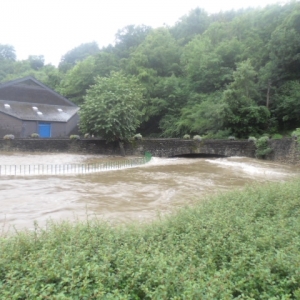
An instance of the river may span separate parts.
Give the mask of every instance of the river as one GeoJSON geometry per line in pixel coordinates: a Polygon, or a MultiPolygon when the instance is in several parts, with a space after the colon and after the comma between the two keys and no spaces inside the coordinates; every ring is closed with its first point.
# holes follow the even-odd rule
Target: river
{"type": "MultiPolygon", "coordinates": [[[[49,219],[56,221],[69,220],[73,221],[96,217],[112,223],[119,222],[127,222],[132,220],[145,221],[170,212],[175,209],[201,200],[206,194],[221,193],[230,189],[241,188],[248,184],[254,184],[276,181],[285,181],[299,174],[299,169],[293,166],[241,157],[221,158],[158,158],[154,157],[149,163],[132,168],[79,175],[48,175],[0,176],[0,235],[16,228],[18,230],[26,228],[31,229],[36,220],[40,226],[44,226],[49,219]]],[[[18,165],[42,163],[47,164],[87,163],[121,159],[117,157],[109,157],[92,155],[25,153],[0,153],[0,165],[18,165]]]]}

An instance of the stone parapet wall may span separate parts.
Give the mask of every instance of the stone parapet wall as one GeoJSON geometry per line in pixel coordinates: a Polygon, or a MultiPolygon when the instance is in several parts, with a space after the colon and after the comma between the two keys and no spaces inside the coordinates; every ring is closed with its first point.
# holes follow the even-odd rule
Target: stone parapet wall
{"type": "Polygon", "coordinates": [[[148,151],[154,156],[161,157],[170,157],[182,155],[197,154],[207,154],[219,156],[238,156],[255,157],[255,145],[251,142],[246,141],[212,140],[204,140],[200,142],[199,141],[178,139],[145,139],[141,141],[136,141],[131,144],[133,145],[126,145],[128,150],[134,154],[141,153],[148,151]]]}
{"type": "Polygon", "coordinates": [[[15,151],[26,152],[49,152],[80,153],[98,154],[109,155],[119,155],[120,151],[119,147],[117,143],[113,143],[107,144],[105,140],[95,139],[74,140],[66,139],[16,139],[12,140],[0,140],[0,151],[17,152],[15,151]]]}
{"type": "Polygon", "coordinates": [[[273,150],[272,152],[267,158],[271,160],[287,163],[289,164],[300,165],[300,141],[297,142],[297,140],[290,138],[284,138],[286,139],[274,140],[270,140],[269,143],[270,148],[273,150]]]}

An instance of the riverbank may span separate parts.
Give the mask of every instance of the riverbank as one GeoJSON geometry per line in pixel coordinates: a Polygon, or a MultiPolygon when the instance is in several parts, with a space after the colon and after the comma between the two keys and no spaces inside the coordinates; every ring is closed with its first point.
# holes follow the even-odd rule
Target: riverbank
{"type": "Polygon", "coordinates": [[[60,224],[49,223],[46,230],[37,228],[32,232],[21,232],[15,236],[0,239],[0,299],[42,299],[48,297],[54,299],[208,299],[267,299],[274,298],[297,299],[300,295],[300,237],[300,188],[299,179],[286,183],[275,183],[262,185],[258,187],[249,187],[244,190],[225,193],[188,208],[180,209],[178,212],[150,224],[133,224],[114,228],[102,222],[93,221],[75,224],[66,223],[60,224]]]}

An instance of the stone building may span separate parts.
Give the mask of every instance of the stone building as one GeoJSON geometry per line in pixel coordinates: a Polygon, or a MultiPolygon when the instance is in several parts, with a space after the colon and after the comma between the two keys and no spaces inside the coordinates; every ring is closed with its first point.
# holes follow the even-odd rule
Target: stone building
{"type": "Polygon", "coordinates": [[[68,137],[69,135],[78,133],[78,126],[79,118],[78,113],[79,107],[56,92],[43,84],[34,78],[30,76],[0,84],[0,138],[7,134],[12,134],[17,138],[27,138],[33,133],[38,133],[42,138],[59,137],[68,137]]]}

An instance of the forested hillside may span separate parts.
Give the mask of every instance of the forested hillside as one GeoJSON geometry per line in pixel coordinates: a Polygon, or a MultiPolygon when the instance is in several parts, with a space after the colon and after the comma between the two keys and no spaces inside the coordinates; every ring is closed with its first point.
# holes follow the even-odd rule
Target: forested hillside
{"type": "Polygon", "coordinates": [[[43,56],[30,56],[27,60],[17,61],[14,49],[11,45],[0,45],[0,82],[29,75],[32,75],[79,105],[84,107],[87,90],[98,81],[97,77],[121,76],[139,83],[143,91],[143,102],[140,108],[141,116],[139,132],[146,136],[179,137],[187,133],[219,137],[235,136],[241,138],[246,138],[250,135],[256,136],[266,133],[288,132],[300,126],[300,3],[295,0],[285,5],[271,5],[264,8],[225,12],[209,15],[198,7],[182,18],[173,26],[154,29],[146,26],[130,25],[116,32],[116,44],[100,49],[95,42],[80,45],[62,56],[59,66],[45,65],[43,56]]]}

